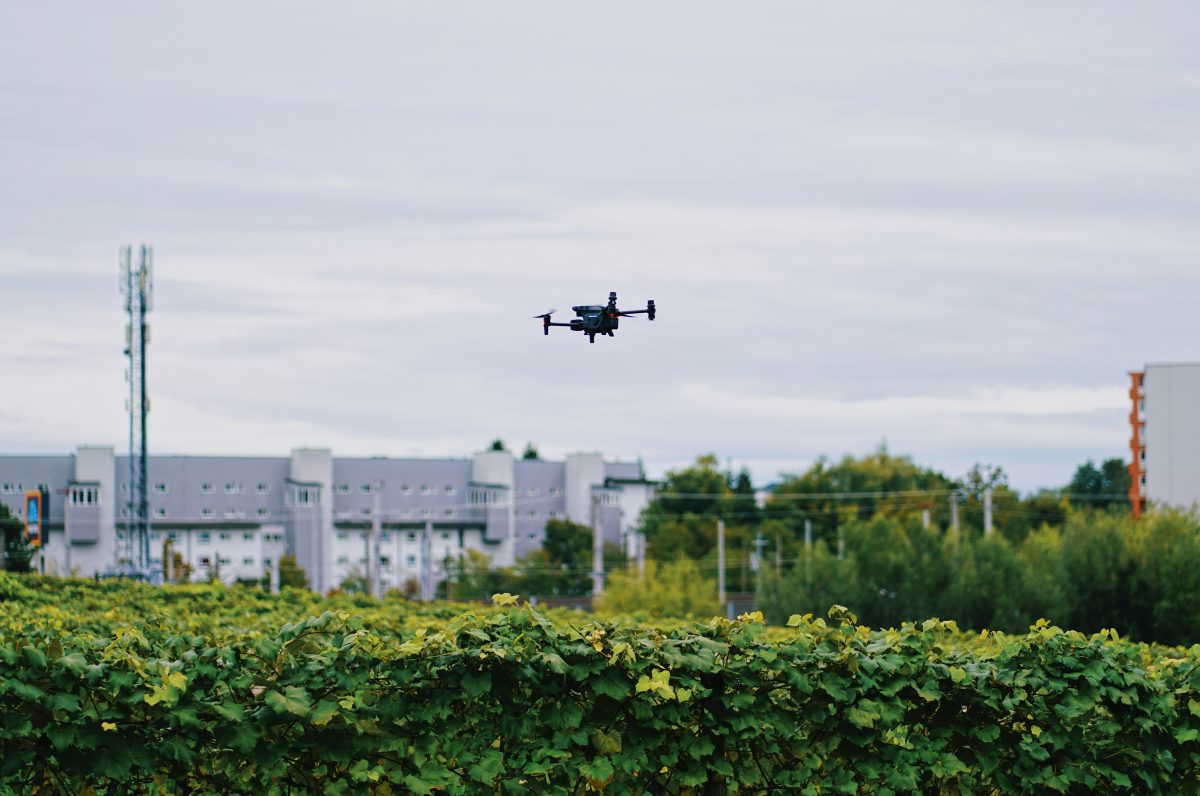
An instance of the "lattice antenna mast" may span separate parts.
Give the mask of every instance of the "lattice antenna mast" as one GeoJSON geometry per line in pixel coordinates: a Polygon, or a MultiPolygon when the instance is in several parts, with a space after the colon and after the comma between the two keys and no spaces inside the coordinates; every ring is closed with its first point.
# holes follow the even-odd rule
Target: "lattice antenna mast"
{"type": "Polygon", "coordinates": [[[150,561],[149,539],[150,525],[147,480],[147,417],[149,410],[146,381],[146,348],[149,338],[147,315],[152,309],[153,279],[153,251],[144,243],[140,248],[139,264],[135,269],[132,265],[132,249],[128,246],[121,248],[120,259],[125,310],[128,315],[125,353],[128,359],[129,401],[129,484],[124,554],[125,564],[148,573],[150,561]]]}

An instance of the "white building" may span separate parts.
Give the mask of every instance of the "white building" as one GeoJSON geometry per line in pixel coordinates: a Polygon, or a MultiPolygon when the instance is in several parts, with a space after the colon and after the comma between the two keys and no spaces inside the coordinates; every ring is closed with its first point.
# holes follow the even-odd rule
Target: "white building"
{"type": "Polygon", "coordinates": [[[1159,363],[1146,365],[1143,371],[1131,372],[1131,487],[1130,496],[1135,515],[1139,515],[1147,502],[1186,508],[1200,504],[1200,363],[1159,363]]]}
{"type": "MultiPolygon", "coordinates": [[[[554,517],[599,526],[606,540],[624,543],[654,491],[638,463],[605,461],[600,454],[574,454],[559,462],[517,459],[508,451],[485,451],[463,459],[340,458],[327,449],[300,448],[285,457],[151,456],[147,462],[151,567],[161,572],[163,544],[169,538],[198,581],[215,574],[224,581],[262,578],[286,552],[294,555],[315,590],[327,592],[352,574],[367,574],[369,534],[378,515],[377,577],[385,589],[425,581],[426,593],[469,548],[482,551],[497,565],[507,565],[543,543],[545,523],[554,517]]],[[[21,517],[26,490],[41,490],[47,503],[43,510],[45,544],[36,565],[48,573],[102,574],[120,569],[128,552],[124,534],[130,513],[128,460],[109,447],[82,447],[70,456],[0,455],[0,501],[21,517]]]]}

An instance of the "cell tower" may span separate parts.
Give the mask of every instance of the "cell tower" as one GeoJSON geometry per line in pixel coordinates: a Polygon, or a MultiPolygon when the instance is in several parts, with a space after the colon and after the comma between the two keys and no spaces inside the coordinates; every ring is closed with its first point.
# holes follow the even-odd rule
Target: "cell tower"
{"type": "Polygon", "coordinates": [[[127,515],[123,544],[118,545],[118,563],[148,574],[150,566],[149,533],[150,527],[147,481],[147,415],[149,411],[146,382],[146,346],[149,340],[147,314],[152,308],[153,278],[153,251],[144,243],[140,248],[139,266],[135,269],[132,265],[132,247],[126,246],[120,250],[121,285],[127,317],[125,354],[129,364],[127,376],[130,388],[128,403],[129,421],[129,459],[127,515]]]}

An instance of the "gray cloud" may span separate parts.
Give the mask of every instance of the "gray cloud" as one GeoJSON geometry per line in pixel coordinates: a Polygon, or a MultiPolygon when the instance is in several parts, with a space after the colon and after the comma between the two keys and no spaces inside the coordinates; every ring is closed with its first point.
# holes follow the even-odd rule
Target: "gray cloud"
{"type": "Polygon", "coordinates": [[[124,438],[120,311],[115,258],[120,243],[152,241],[159,259],[151,360],[152,439],[165,450],[273,453],[294,445],[332,444],[340,452],[459,456],[497,436],[556,455],[583,448],[643,457],[656,473],[710,449],[753,467],[760,481],[803,468],[819,453],[861,452],[881,443],[958,474],[976,460],[1002,462],[1022,488],[1065,482],[1077,462],[1124,453],[1123,373],[1148,360],[1195,359],[1200,155],[1194,141],[1200,71],[1192,37],[1200,11],[1184,1],[1133,7],[1113,2],[1015,6],[975,3],[810,7],[771,3],[611,3],[589,8],[528,2],[407,5],[236,4],[4,7],[0,22],[0,272],[5,403],[0,448],[40,451],[124,438]],[[655,297],[663,314],[592,346],[563,334],[543,339],[529,314],[602,300],[611,288],[633,304],[655,297]]]}

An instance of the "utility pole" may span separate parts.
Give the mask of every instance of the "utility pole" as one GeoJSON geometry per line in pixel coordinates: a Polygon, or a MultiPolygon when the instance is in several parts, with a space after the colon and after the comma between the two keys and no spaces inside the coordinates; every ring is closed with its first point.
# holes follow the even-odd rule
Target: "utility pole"
{"type": "Polygon", "coordinates": [[[601,495],[593,492],[592,499],[593,551],[593,566],[592,577],[593,599],[602,594],[604,586],[603,555],[603,537],[601,519],[600,501],[601,495]]]}
{"type": "Polygon", "coordinates": [[[993,531],[993,489],[989,487],[984,490],[984,535],[990,535],[993,531]]]}
{"type": "Polygon", "coordinates": [[[805,528],[804,532],[805,548],[805,570],[806,584],[811,587],[812,575],[812,522],[811,518],[806,518],[804,524],[805,528]]]}
{"type": "Polygon", "coordinates": [[[377,598],[382,598],[383,594],[380,573],[379,561],[380,549],[380,538],[382,522],[381,509],[381,494],[383,481],[375,481],[372,485],[373,504],[372,521],[367,540],[367,554],[366,571],[367,585],[366,592],[377,598]]]}
{"type": "Polygon", "coordinates": [[[646,541],[645,534],[640,531],[636,534],[637,546],[637,563],[639,578],[644,579],[645,575],[645,566],[646,560],[645,556],[646,548],[646,541]]]}
{"type": "Polygon", "coordinates": [[[958,492],[952,492],[949,497],[951,516],[951,529],[956,533],[959,529],[958,492]]]}
{"type": "Polygon", "coordinates": [[[428,520],[425,524],[422,536],[420,568],[420,589],[421,599],[425,601],[432,601],[434,594],[432,579],[432,521],[428,520]]]}
{"type": "Polygon", "coordinates": [[[129,398],[129,473],[125,548],[127,565],[146,573],[150,563],[149,544],[150,523],[147,482],[147,416],[149,409],[146,380],[146,348],[149,338],[147,314],[152,308],[153,280],[153,252],[149,246],[141,244],[138,268],[132,267],[132,247],[122,247],[119,257],[125,310],[128,314],[125,354],[128,360],[129,398]]]}
{"type": "Polygon", "coordinates": [[[753,542],[755,549],[754,561],[752,562],[754,571],[759,575],[755,583],[760,585],[763,566],[762,565],[762,549],[769,543],[759,532],[753,542]]]}
{"type": "Polygon", "coordinates": [[[781,537],[777,534],[775,539],[776,543],[775,568],[777,576],[780,576],[782,572],[782,548],[781,537]]]}
{"type": "Polygon", "coordinates": [[[718,594],[719,604],[724,608],[726,602],[725,559],[725,527],[723,519],[718,519],[717,524],[718,568],[718,594]]]}
{"type": "Polygon", "coordinates": [[[929,529],[931,524],[931,511],[927,508],[922,511],[922,519],[924,529],[929,529]]]}

